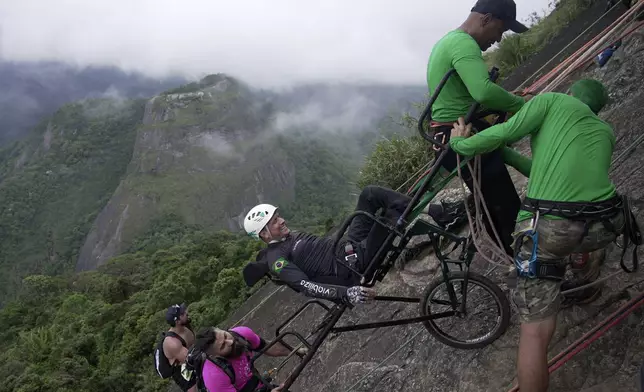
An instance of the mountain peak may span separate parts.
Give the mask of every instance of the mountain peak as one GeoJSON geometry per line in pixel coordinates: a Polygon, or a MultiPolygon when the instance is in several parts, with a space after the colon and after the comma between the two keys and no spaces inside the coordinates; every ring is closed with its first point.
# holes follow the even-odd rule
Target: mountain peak
{"type": "Polygon", "coordinates": [[[238,80],[230,76],[223,73],[217,73],[215,74],[208,75],[196,82],[192,82],[164,92],[163,95],[169,95],[191,93],[202,91],[209,91],[213,92],[217,91],[221,92],[236,91],[240,91],[241,89],[248,90],[246,86],[238,80]]]}

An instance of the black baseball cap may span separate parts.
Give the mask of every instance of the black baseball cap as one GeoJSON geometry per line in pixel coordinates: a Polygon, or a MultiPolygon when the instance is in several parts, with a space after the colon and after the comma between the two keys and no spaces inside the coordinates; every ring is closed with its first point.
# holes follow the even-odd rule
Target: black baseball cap
{"type": "Polygon", "coordinates": [[[171,325],[174,326],[179,317],[187,311],[187,307],[184,302],[183,304],[175,304],[171,306],[167,309],[165,317],[167,322],[171,325]]]}
{"type": "Polygon", "coordinates": [[[516,33],[525,33],[529,28],[516,20],[516,3],[512,0],[478,0],[470,12],[476,12],[482,14],[490,14],[504,22],[506,28],[516,33]]]}

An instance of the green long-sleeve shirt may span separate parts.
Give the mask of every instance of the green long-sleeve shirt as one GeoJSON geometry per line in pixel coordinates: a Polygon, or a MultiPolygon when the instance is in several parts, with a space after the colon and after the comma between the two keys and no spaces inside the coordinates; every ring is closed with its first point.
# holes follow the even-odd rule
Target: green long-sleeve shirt
{"type": "MultiPolygon", "coordinates": [[[[526,196],[536,199],[574,202],[585,201],[590,202],[607,200],[615,195],[615,188],[608,176],[615,142],[615,137],[611,127],[592,112],[588,106],[574,97],[559,93],[544,93],[532,99],[518,112],[506,122],[489,128],[468,138],[452,137],[450,141],[451,148],[460,155],[471,156],[492,151],[518,140],[527,135],[531,135],[532,163],[528,164],[525,157],[517,160],[523,160],[523,169],[518,169],[530,176],[526,196]]],[[[519,220],[525,219],[531,215],[521,210],[519,220]]],[[[508,154],[519,154],[513,151],[508,154]]]]}
{"type": "Polygon", "coordinates": [[[457,72],[450,77],[432,107],[432,119],[441,122],[451,122],[466,114],[473,103],[478,101],[484,108],[515,113],[524,105],[524,99],[508,92],[490,80],[487,67],[478,44],[470,35],[461,30],[453,30],[440,39],[433,48],[427,65],[427,82],[429,90],[432,93],[446,73],[453,67],[457,72]]]}

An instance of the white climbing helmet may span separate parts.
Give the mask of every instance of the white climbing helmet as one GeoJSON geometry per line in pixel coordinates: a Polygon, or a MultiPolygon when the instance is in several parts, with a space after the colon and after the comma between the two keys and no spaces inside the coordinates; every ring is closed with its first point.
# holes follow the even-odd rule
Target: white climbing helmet
{"type": "Polygon", "coordinates": [[[259,204],[254,207],[249,211],[244,220],[244,228],[248,235],[256,239],[260,239],[259,234],[269,221],[272,217],[277,209],[277,207],[269,204],[259,204]]]}

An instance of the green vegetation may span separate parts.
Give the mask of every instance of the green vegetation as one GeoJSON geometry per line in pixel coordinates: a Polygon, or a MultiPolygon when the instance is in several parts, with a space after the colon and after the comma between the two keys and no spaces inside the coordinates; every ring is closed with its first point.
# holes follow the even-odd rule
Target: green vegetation
{"type": "Polygon", "coordinates": [[[226,232],[207,234],[196,227],[183,225],[171,216],[166,216],[154,223],[148,233],[136,241],[137,251],[114,258],[97,270],[65,277],[34,275],[26,277],[19,296],[0,310],[0,380],[0,391],[34,392],[43,390],[60,391],[167,391],[168,381],[162,380],[154,371],[152,352],[160,333],[168,328],[162,315],[169,304],[184,301],[188,304],[194,326],[216,325],[224,320],[231,310],[240,305],[250,294],[241,277],[241,268],[259,250],[260,242],[226,232]]]}
{"type": "Polygon", "coordinates": [[[126,103],[104,100],[95,100],[63,106],[49,121],[43,122],[36,130],[31,138],[0,152],[0,258],[0,305],[9,293],[15,292],[22,278],[31,273],[55,274],[70,270],[75,263],[78,251],[97,213],[103,208],[125,172],[131,157],[136,131],[143,113],[143,102],[135,101],[126,103]]]}
{"type": "Polygon", "coordinates": [[[538,15],[535,11],[530,16],[531,27],[528,32],[521,34],[513,34],[503,39],[496,50],[490,52],[485,54],[486,59],[490,65],[497,65],[502,69],[504,75],[508,75],[528,58],[542,49],[556,37],[563,28],[564,28],[580,14],[595,2],[594,0],[560,0],[556,3],[550,3],[550,7],[555,6],[554,10],[546,17],[538,15]]]}
{"type": "MultiPolygon", "coordinates": [[[[357,184],[360,189],[370,184],[383,186],[406,193],[407,188],[412,185],[415,178],[420,175],[419,171],[435,158],[430,144],[419,135],[417,129],[418,119],[406,112],[400,119],[381,123],[381,135],[373,146],[370,153],[366,158],[359,174],[357,184]]],[[[417,111],[422,112],[427,105],[427,101],[413,105],[417,111]]]]}
{"type": "Polygon", "coordinates": [[[331,224],[340,222],[355,206],[356,196],[359,190],[355,185],[356,175],[362,159],[355,144],[351,139],[351,135],[325,135],[325,139],[301,133],[297,133],[277,136],[273,142],[284,150],[289,160],[293,163],[295,171],[295,193],[294,202],[284,205],[282,212],[285,219],[292,221],[291,226],[296,229],[322,234],[331,224]]]}
{"type": "Polygon", "coordinates": [[[408,186],[413,185],[407,182],[414,174],[419,175],[418,171],[432,159],[431,148],[427,141],[416,135],[408,136],[394,136],[388,139],[383,139],[377,143],[372,153],[367,159],[365,164],[360,173],[360,179],[357,184],[361,187],[371,184],[384,186],[394,189],[403,188],[398,191],[405,192],[408,186]]]}

